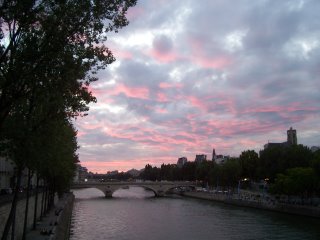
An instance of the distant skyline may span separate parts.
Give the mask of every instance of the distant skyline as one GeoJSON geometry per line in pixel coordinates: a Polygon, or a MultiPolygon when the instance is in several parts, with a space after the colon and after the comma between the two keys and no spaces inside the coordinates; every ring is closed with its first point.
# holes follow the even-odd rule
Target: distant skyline
{"type": "Polygon", "coordinates": [[[258,151],[268,142],[286,142],[286,131],[291,127],[297,130],[298,143],[310,146],[320,146],[320,23],[319,18],[320,0],[285,0],[281,1],[263,0],[244,0],[234,1],[228,0],[204,1],[186,0],[138,0],[137,6],[131,9],[128,14],[130,24],[116,34],[110,34],[106,43],[113,53],[117,61],[98,74],[99,80],[89,87],[99,102],[90,105],[89,116],[75,120],[78,131],[79,157],[82,165],[87,167],[89,171],[103,173],[114,170],[125,171],[133,168],[141,169],[148,163],[159,167],[162,163],[176,163],[179,157],[185,156],[192,162],[197,154],[207,154],[210,160],[213,147],[217,154],[237,156],[244,150],[251,149],[258,151]]]}

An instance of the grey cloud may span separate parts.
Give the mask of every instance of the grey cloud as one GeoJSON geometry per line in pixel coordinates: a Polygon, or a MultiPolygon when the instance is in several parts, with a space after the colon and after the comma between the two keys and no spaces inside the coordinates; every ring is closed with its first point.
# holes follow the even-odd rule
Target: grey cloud
{"type": "Polygon", "coordinates": [[[153,42],[153,47],[154,47],[156,51],[164,53],[169,53],[172,49],[173,45],[171,39],[164,35],[159,35],[161,36],[156,36],[153,42]]]}
{"type": "MultiPolygon", "coordinates": [[[[320,45],[309,51],[307,58],[299,56],[304,47],[308,49],[308,45],[294,45],[295,41],[313,39],[320,40],[320,24],[319,20],[320,1],[307,0],[302,8],[293,8],[290,4],[297,1],[254,1],[250,0],[228,1],[223,0],[207,1],[177,1],[162,0],[156,1],[142,0],[137,3],[144,10],[120,34],[124,37],[149,30],[156,34],[151,49],[141,49],[138,42],[136,47],[122,46],[126,51],[130,51],[134,59],[120,59],[120,65],[112,72],[98,73],[105,80],[115,78],[117,82],[131,88],[140,87],[149,89],[148,99],[133,98],[122,92],[111,96],[113,105],[123,107],[126,111],[114,112],[102,109],[94,109],[91,113],[97,122],[117,128],[128,127],[122,130],[134,135],[140,134],[137,142],[131,139],[115,137],[95,130],[86,130],[87,134],[80,138],[83,143],[96,143],[96,147],[88,149],[88,154],[100,154],[101,162],[108,155],[108,160],[137,158],[145,156],[165,156],[156,150],[141,151],[141,146],[158,144],[152,138],[152,133],[141,128],[153,129],[162,136],[177,140],[198,141],[200,145],[196,148],[188,146],[175,146],[177,157],[182,150],[188,153],[205,150],[216,143],[221,149],[216,150],[225,154],[236,154],[248,147],[243,145],[242,140],[250,140],[256,143],[255,147],[267,142],[269,136],[275,136],[275,131],[285,131],[291,124],[300,132],[309,132],[300,140],[309,144],[313,142],[317,145],[319,127],[320,80],[319,82],[320,45]],[[248,30],[242,41],[242,48],[233,52],[227,51],[224,45],[226,35],[238,30],[248,30]],[[213,59],[223,57],[230,59],[230,64],[217,69],[207,67],[203,68],[196,60],[213,59]],[[168,64],[158,61],[148,52],[153,50],[164,53],[172,52],[178,56],[168,64]],[[161,88],[159,84],[164,82],[171,83],[181,83],[180,87],[161,88]],[[205,108],[201,109],[189,102],[197,98],[205,108]],[[111,148],[99,148],[99,144],[116,144],[111,148]],[[132,119],[136,122],[142,117],[147,121],[133,126],[132,119]],[[167,101],[158,101],[158,94],[165,94],[167,101]],[[193,135],[185,137],[181,132],[190,133],[193,135]],[[178,71],[178,77],[171,76],[174,71],[178,71]],[[172,35],[168,34],[168,29],[172,31],[172,35]]],[[[104,89],[104,85],[97,82],[97,88],[104,89]]]]}
{"type": "Polygon", "coordinates": [[[122,61],[121,65],[118,71],[119,77],[119,81],[123,82],[129,86],[147,86],[151,90],[157,88],[160,82],[165,81],[169,78],[167,74],[167,66],[163,67],[160,67],[156,65],[152,65],[142,62],[135,60],[125,60],[127,61],[122,61]]]}

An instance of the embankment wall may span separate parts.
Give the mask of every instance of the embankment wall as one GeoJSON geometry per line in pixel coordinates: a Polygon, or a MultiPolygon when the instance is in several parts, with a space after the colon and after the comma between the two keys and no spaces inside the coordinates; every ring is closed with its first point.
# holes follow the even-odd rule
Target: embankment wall
{"type": "Polygon", "coordinates": [[[54,234],[51,236],[50,240],[60,240],[69,239],[70,227],[71,220],[73,207],[75,197],[72,193],[68,193],[63,196],[63,199],[60,199],[57,205],[61,205],[56,207],[59,208],[63,209],[62,210],[57,219],[57,224],[53,230],[54,234]]]}
{"type": "Polygon", "coordinates": [[[238,195],[218,194],[209,193],[203,192],[186,192],[182,195],[194,198],[220,202],[237,206],[254,208],[285,213],[311,217],[320,218],[320,207],[318,206],[316,207],[300,205],[287,204],[278,202],[274,202],[259,200],[249,201],[251,200],[238,199],[238,195]]]}

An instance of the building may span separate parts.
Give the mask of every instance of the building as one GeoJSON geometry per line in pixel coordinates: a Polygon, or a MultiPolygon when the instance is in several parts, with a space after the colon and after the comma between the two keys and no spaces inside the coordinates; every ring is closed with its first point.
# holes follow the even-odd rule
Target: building
{"type": "Polygon", "coordinates": [[[0,189],[13,188],[14,186],[14,164],[10,161],[2,157],[0,157],[0,189]]]}
{"type": "Polygon", "coordinates": [[[230,159],[230,156],[218,155],[217,154],[214,160],[216,162],[214,163],[221,164],[225,163],[226,160],[230,159]]]}
{"type": "Polygon", "coordinates": [[[287,143],[291,145],[297,145],[297,136],[296,131],[294,128],[293,130],[291,126],[289,130],[287,130],[287,143]]]}
{"type": "Polygon", "coordinates": [[[76,167],[75,173],[73,181],[76,182],[82,182],[87,181],[89,175],[88,170],[87,168],[82,166],[79,164],[77,164],[76,167]]]}
{"type": "Polygon", "coordinates": [[[291,129],[287,130],[287,140],[286,142],[278,143],[268,142],[268,143],[264,145],[264,149],[266,149],[272,147],[287,147],[293,145],[297,145],[297,131],[291,127],[289,128],[291,129]]]}
{"type": "Polygon", "coordinates": [[[198,154],[200,155],[196,155],[195,161],[196,163],[200,163],[207,160],[207,155],[203,154],[198,154]]]}
{"type": "Polygon", "coordinates": [[[212,161],[213,161],[218,164],[223,164],[226,160],[230,159],[230,156],[220,155],[222,154],[217,155],[215,151],[215,149],[213,149],[212,157],[212,161]]]}
{"type": "MultiPolygon", "coordinates": [[[[1,157],[0,158],[0,189],[6,189],[11,188],[11,189],[15,188],[16,182],[16,166],[14,162],[5,158],[1,157]]],[[[23,189],[26,189],[28,184],[28,168],[26,168],[22,171],[20,187],[23,189]]],[[[32,188],[36,185],[37,180],[36,178],[36,174],[33,174],[33,175],[30,180],[31,189],[32,188]]]]}
{"type": "Polygon", "coordinates": [[[181,167],[187,162],[187,158],[185,157],[180,157],[181,158],[178,158],[177,165],[179,168],[183,168],[181,167]]]}
{"type": "Polygon", "coordinates": [[[216,157],[216,153],[214,148],[213,147],[212,157],[212,161],[215,161],[216,157]]]}

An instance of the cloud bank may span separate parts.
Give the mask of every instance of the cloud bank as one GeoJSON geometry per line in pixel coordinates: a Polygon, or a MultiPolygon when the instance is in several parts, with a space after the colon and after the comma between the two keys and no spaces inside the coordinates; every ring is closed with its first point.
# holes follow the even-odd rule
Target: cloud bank
{"type": "Polygon", "coordinates": [[[261,0],[218,1],[140,0],[135,8],[131,9],[128,13],[130,24],[118,33],[110,35],[107,44],[113,52],[118,61],[99,73],[99,80],[90,87],[99,102],[91,105],[89,116],[77,120],[80,161],[93,172],[104,172],[112,170],[128,170],[132,168],[141,169],[148,163],[158,166],[163,163],[175,163],[178,157],[185,156],[192,161],[197,153],[207,154],[210,159],[213,147],[217,153],[235,156],[248,149],[260,150],[267,141],[286,141],[286,132],[291,126],[297,130],[299,143],[311,146],[320,144],[319,130],[320,104],[320,25],[318,14],[320,10],[320,2],[316,0],[297,0],[275,1],[261,0]]]}

